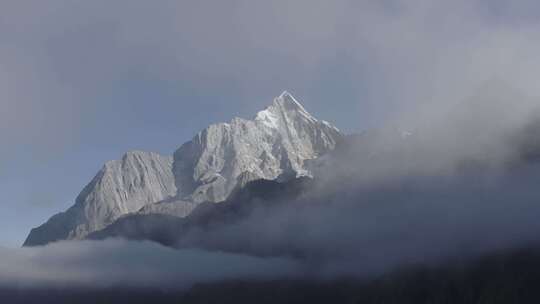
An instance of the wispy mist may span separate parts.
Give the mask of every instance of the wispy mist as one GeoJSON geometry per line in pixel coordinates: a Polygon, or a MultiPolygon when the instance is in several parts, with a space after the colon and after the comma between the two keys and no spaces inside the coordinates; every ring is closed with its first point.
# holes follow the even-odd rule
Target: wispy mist
{"type": "Polygon", "coordinates": [[[147,242],[132,242],[117,240],[106,240],[108,241],[61,242],[41,247],[13,249],[0,249],[0,288],[120,288],[137,287],[167,289],[182,289],[190,287],[196,283],[217,282],[229,279],[267,279],[289,277],[295,274],[299,266],[289,259],[277,258],[258,258],[245,255],[193,249],[185,250],[176,250],[147,242]]]}

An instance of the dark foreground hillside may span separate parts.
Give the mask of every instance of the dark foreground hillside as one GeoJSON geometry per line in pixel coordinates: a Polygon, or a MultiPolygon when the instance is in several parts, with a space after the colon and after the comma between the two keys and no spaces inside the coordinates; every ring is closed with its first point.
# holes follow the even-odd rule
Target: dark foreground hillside
{"type": "Polygon", "coordinates": [[[420,266],[402,270],[370,281],[354,279],[344,279],[329,281],[310,281],[288,280],[264,281],[233,281],[201,285],[196,286],[187,291],[167,291],[136,289],[80,290],[37,290],[19,289],[1,290],[0,295],[1,303],[194,303],[374,303],[412,303],[416,304],[429,303],[540,303],[540,250],[528,248],[514,251],[488,255],[472,262],[452,262],[444,266],[428,268],[420,266]]]}

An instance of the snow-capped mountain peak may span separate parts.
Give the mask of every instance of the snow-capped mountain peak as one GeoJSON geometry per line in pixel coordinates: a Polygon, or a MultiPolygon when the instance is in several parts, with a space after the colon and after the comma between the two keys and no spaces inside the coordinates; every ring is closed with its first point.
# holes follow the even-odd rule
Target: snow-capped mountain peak
{"type": "Polygon", "coordinates": [[[255,121],[271,129],[277,129],[281,126],[295,122],[295,120],[300,119],[312,123],[316,123],[319,121],[305,109],[303,105],[299,102],[288,92],[285,91],[283,93],[274,99],[271,105],[264,110],[256,114],[255,121]]]}
{"type": "Polygon", "coordinates": [[[198,201],[223,201],[236,185],[238,176],[245,172],[250,172],[250,176],[254,178],[274,179],[288,175],[310,175],[304,167],[304,161],[315,158],[333,149],[341,134],[337,129],[328,123],[317,120],[289,93],[285,91],[275,99],[265,110],[258,112],[254,120],[234,119],[228,124],[215,124],[202,131],[191,141],[185,144],[175,152],[174,170],[180,195],[183,200],[198,201]]]}
{"type": "Polygon", "coordinates": [[[253,120],[235,118],[229,123],[219,123],[211,125],[199,133],[191,140],[183,144],[174,154],[172,158],[141,152],[129,152],[119,161],[109,162],[83,191],[72,208],[66,212],[55,215],[46,223],[31,232],[24,245],[36,245],[63,239],[80,239],[92,232],[103,228],[123,215],[137,211],[169,213],[173,210],[181,210],[181,216],[187,216],[195,206],[202,202],[222,202],[238,186],[255,179],[280,180],[305,175],[311,175],[306,166],[307,161],[318,157],[334,149],[342,135],[339,130],[327,122],[318,120],[308,112],[291,94],[285,91],[273,100],[270,106],[259,112],[253,120]],[[155,208],[147,207],[154,204],[155,208]]]}
{"type": "Polygon", "coordinates": [[[299,110],[307,113],[307,112],[303,106],[303,105],[298,102],[294,97],[294,96],[287,91],[283,91],[279,96],[275,98],[273,104],[276,105],[282,106],[291,109],[297,109],[299,110]]]}

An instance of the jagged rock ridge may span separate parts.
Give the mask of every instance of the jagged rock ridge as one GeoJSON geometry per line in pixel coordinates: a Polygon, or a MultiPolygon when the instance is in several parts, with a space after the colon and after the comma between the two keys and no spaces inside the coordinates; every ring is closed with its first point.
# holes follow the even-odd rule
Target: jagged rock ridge
{"type": "Polygon", "coordinates": [[[342,137],[340,131],[328,122],[317,120],[288,92],[282,92],[269,107],[258,113],[253,120],[234,118],[231,122],[215,124],[198,133],[192,140],[182,145],[171,157],[145,152],[128,152],[122,160],[108,162],[77,198],[74,206],[54,216],[44,224],[32,230],[24,244],[28,246],[45,244],[56,240],[81,239],[92,232],[102,229],[124,215],[139,212],[145,214],[157,213],[185,217],[201,202],[220,202],[225,200],[233,190],[253,180],[261,179],[274,180],[285,180],[301,176],[310,176],[311,172],[307,168],[308,161],[316,158],[334,149],[342,137]]]}
{"type": "Polygon", "coordinates": [[[224,200],[236,185],[240,176],[245,179],[247,173],[251,180],[260,179],[284,179],[311,174],[305,168],[304,162],[317,157],[333,149],[341,136],[339,130],[328,123],[314,118],[289,93],[284,92],[265,110],[258,113],[254,120],[235,118],[231,122],[212,125],[200,133],[191,141],[185,144],[175,152],[173,169],[179,196],[189,201],[201,202],[206,201],[218,202],[224,200]]]}
{"type": "Polygon", "coordinates": [[[154,153],[136,151],[126,153],[121,160],[108,161],[93,179],[82,191],[78,196],[74,205],[66,211],[55,215],[44,224],[32,230],[23,245],[39,245],[63,239],[81,239],[89,232],[98,230],[103,228],[124,214],[137,211],[145,205],[175,195],[176,189],[172,172],[172,158],[154,153]]]}

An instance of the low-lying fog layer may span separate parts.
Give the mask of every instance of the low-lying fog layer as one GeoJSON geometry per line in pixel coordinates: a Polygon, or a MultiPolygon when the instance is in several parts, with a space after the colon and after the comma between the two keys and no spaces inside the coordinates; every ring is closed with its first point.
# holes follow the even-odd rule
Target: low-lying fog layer
{"type": "Polygon", "coordinates": [[[131,242],[120,240],[60,242],[41,247],[13,249],[0,249],[0,287],[15,288],[28,288],[71,287],[76,288],[137,287],[160,288],[184,288],[196,283],[220,281],[228,279],[271,278],[288,276],[295,273],[298,266],[291,260],[279,258],[261,258],[221,252],[212,252],[194,249],[186,250],[175,250],[149,242],[131,242]]]}

